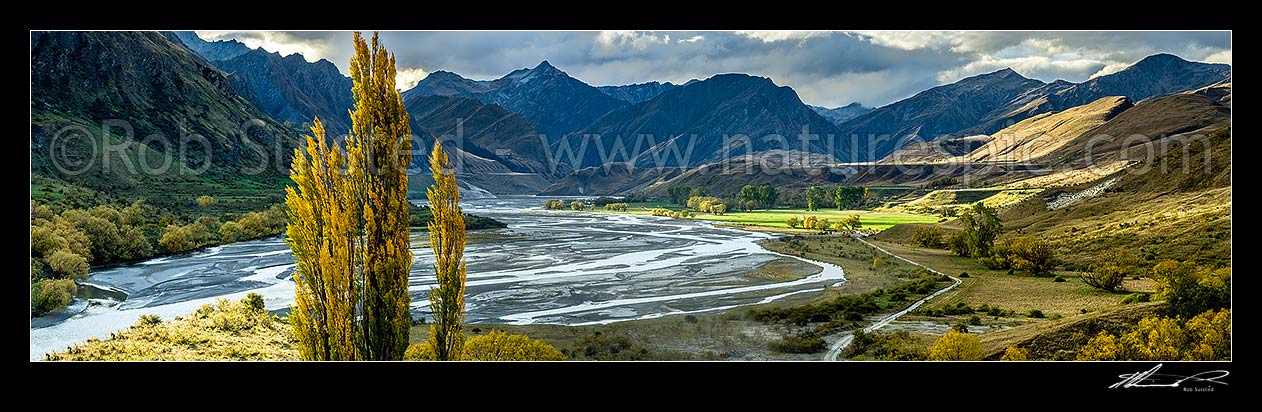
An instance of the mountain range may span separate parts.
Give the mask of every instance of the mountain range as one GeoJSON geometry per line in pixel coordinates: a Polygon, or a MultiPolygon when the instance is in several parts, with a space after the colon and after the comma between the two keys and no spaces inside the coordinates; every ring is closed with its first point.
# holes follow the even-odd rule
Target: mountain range
{"type": "Polygon", "coordinates": [[[1134,101],[1204,87],[1230,79],[1230,65],[1190,62],[1169,54],[1155,54],[1115,73],[1099,76],[1077,84],[1061,80],[1047,83],[1023,77],[1010,68],[962,79],[956,82],[928,89],[911,97],[876,109],[839,124],[841,132],[849,135],[890,137],[873,142],[867,153],[870,160],[880,160],[907,143],[981,134],[989,134],[1037,114],[1062,110],[1088,103],[1107,96],[1122,96],[1134,101]]]}
{"type": "Polygon", "coordinates": [[[32,174],[59,180],[63,185],[125,197],[134,195],[148,199],[154,204],[166,205],[183,200],[173,196],[153,196],[177,187],[223,190],[239,185],[243,187],[276,186],[278,176],[287,175],[288,158],[276,159],[274,153],[290,153],[297,143],[296,134],[268,116],[240,92],[246,87],[240,79],[211,65],[204,58],[157,32],[104,32],[68,31],[60,32],[32,32],[31,56],[32,142],[32,174]],[[64,139],[62,132],[71,128],[90,134],[89,139],[64,139]],[[53,161],[55,157],[76,166],[70,170],[53,161]]]}
{"type": "Polygon", "coordinates": [[[659,95],[664,92],[679,87],[669,82],[661,83],[654,81],[645,83],[617,86],[598,86],[596,89],[614,98],[632,103],[637,103],[649,100],[659,95]]]}
{"type": "Polygon", "coordinates": [[[287,121],[297,125],[310,124],[315,117],[320,118],[329,134],[338,135],[347,133],[351,126],[347,111],[353,108],[352,81],[341,73],[333,63],[323,59],[315,62],[307,62],[304,56],[295,53],[285,56],[260,49],[252,49],[237,41],[223,41],[207,42],[191,32],[176,32],[176,36],[190,49],[199,53],[218,68],[239,78],[248,88],[247,98],[256,106],[278,121],[287,121]]]}
{"type": "MultiPolygon", "coordinates": [[[[702,167],[726,160],[753,162],[751,155],[771,155],[805,169],[836,162],[882,160],[897,151],[919,161],[968,155],[975,161],[991,161],[992,157],[970,155],[979,148],[1057,154],[1076,147],[1069,136],[1145,112],[1148,101],[1226,83],[1229,97],[1230,65],[1189,62],[1172,55],[1158,53],[1119,71],[1079,83],[1031,80],[1009,69],[974,76],[923,91],[905,99],[873,109],[857,103],[831,109],[804,104],[793,89],[767,78],[731,73],[680,84],[653,82],[619,86],[591,86],[544,61],[532,68],[515,70],[495,80],[473,80],[448,71],[437,70],[403,93],[415,133],[422,142],[459,135],[451,149],[470,166],[461,175],[467,183],[495,193],[611,194],[657,187],[676,177],[704,183],[717,167],[702,167]],[[868,135],[917,136],[913,141],[931,141],[920,149],[905,148],[906,139],[868,139],[868,135]],[[1017,126],[1020,136],[1001,141],[990,136],[1017,126]],[[805,131],[819,138],[802,144],[797,137],[805,131]],[[1078,128],[1068,129],[1054,120],[1064,118],[1078,128]],[[1052,137],[1032,137],[1035,131],[1052,131],[1052,137]]],[[[229,159],[229,169],[257,155],[231,133],[246,119],[262,119],[272,139],[290,145],[312,119],[318,116],[334,134],[350,129],[347,111],[352,108],[351,81],[327,60],[309,62],[297,53],[286,56],[250,48],[237,41],[205,41],[192,32],[36,32],[32,34],[33,144],[45,142],[54,119],[88,123],[108,118],[131,118],[139,136],[156,132],[169,136],[185,130],[212,137],[216,159],[229,159]]],[[[1153,120],[1180,131],[1197,122],[1177,117],[1153,120]]],[[[48,162],[32,154],[39,173],[58,174],[42,166],[48,162]]],[[[774,183],[792,185],[793,178],[781,176],[774,183]]],[[[748,184],[765,178],[750,175],[748,184]]],[[[801,183],[816,178],[800,175],[801,183]]]]}
{"type": "Polygon", "coordinates": [[[631,103],[615,98],[570,76],[544,60],[533,68],[516,70],[498,79],[487,81],[472,80],[447,71],[436,71],[420,81],[415,87],[404,93],[404,98],[429,95],[469,97],[486,103],[493,103],[519,114],[534,126],[537,131],[553,139],[584,127],[605,114],[631,103]]]}

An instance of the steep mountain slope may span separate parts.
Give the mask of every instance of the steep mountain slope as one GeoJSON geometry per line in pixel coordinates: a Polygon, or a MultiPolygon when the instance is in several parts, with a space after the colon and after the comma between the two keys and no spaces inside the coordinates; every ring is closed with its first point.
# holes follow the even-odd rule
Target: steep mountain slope
{"type": "Polygon", "coordinates": [[[649,100],[666,91],[676,88],[677,86],[669,82],[661,83],[653,81],[651,82],[617,86],[597,86],[598,90],[614,98],[632,103],[637,103],[649,100]]]}
{"type": "Polygon", "coordinates": [[[770,79],[740,74],[723,74],[666,92],[651,100],[609,113],[590,126],[566,136],[553,145],[554,152],[563,156],[576,155],[574,159],[560,157],[578,168],[614,162],[632,162],[638,167],[661,167],[694,166],[742,155],[777,149],[845,158],[849,148],[827,143],[827,135],[837,136],[836,127],[803,104],[792,88],[775,85],[770,79]],[[805,142],[798,138],[804,129],[816,137],[805,142]],[[741,135],[749,138],[742,144],[741,135]]]}
{"type": "Polygon", "coordinates": [[[536,131],[520,116],[494,104],[486,104],[473,99],[451,96],[413,96],[404,102],[411,117],[413,133],[427,136],[428,144],[432,144],[432,137],[441,137],[455,149],[467,154],[467,159],[477,158],[478,163],[488,163],[479,169],[461,170],[461,177],[472,180],[473,184],[496,194],[534,194],[545,188],[556,178],[569,172],[567,168],[552,168],[548,160],[547,148],[536,131]]]}
{"type": "Polygon", "coordinates": [[[864,106],[858,102],[854,102],[848,105],[830,109],[818,106],[808,106],[813,110],[832,122],[839,125],[849,120],[872,111],[874,108],[864,106]]]}
{"type": "Polygon", "coordinates": [[[1122,112],[1103,124],[1075,138],[1068,143],[1045,156],[1041,161],[1053,165],[1081,165],[1132,159],[1145,159],[1152,154],[1161,154],[1180,139],[1194,139],[1231,124],[1230,84],[1214,88],[1207,88],[1141,101],[1133,107],[1122,112]]]}
{"type": "Polygon", "coordinates": [[[313,63],[307,62],[302,55],[294,54],[282,57],[279,53],[269,53],[261,49],[253,49],[230,59],[211,61],[214,65],[241,78],[249,89],[251,102],[277,120],[297,124],[310,123],[314,117],[319,117],[331,135],[340,135],[349,132],[351,125],[347,113],[354,105],[351,79],[341,74],[334,64],[323,59],[313,63]]]}
{"type": "Polygon", "coordinates": [[[1062,108],[1084,104],[1104,96],[1116,95],[1128,97],[1136,102],[1150,97],[1170,94],[1203,87],[1229,79],[1231,74],[1231,66],[1226,64],[1213,64],[1188,61],[1170,54],[1154,54],[1116,73],[1098,77],[1076,85],[1056,95],[1062,108]]]}
{"type": "Polygon", "coordinates": [[[440,71],[431,74],[419,82],[416,87],[404,93],[404,100],[417,96],[431,95],[468,97],[487,103],[494,103],[521,115],[540,133],[552,139],[581,128],[613,110],[627,106],[628,102],[611,97],[595,88],[569,76],[546,61],[531,69],[518,69],[496,80],[486,81],[470,80],[450,72],[440,71]]]}
{"type": "Polygon", "coordinates": [[[964,160],[975,162],[984,161],[1010,161],[1025,162],[1036,160],[1068,143],[1072,140],[1103,124],[1114,117],[1133,106],[1127,97],[1114,96],[1102,98],[1090,103],[1054,113],[1045,113],[1029,118],[995,133],[989,142],[965,156],[964,160]]]}
{"type": "Polygon", "coordinates": [[[297,53],[282,57],[279,53],[270,53],[262,49],[252,49],[235,40],[209,42],[202,39],[192,32],[163,32],[168,38],[176,37],[187,47],[201,55],[213,65],[231,74],[234,81],[241,83],[244,87],[239,93],[276,120],[289,122],[305,131],[300,125],[310,123],[314,117],[319,117],[331,135],[341,135],[347,133],[351,127],[347,111],[353,107],[352,80],[341,74],[333,63],[323,59],[316,62],[307,62],[303,56],[297,53]]]}
{"type": "Polygon", "coordinates": [[[195,32],[187,31],[181,31],[179,32],[169,32],[181,41],[182,44],[210,61],[226,60],[239,56],[248,52],[253,49],[236,40],[229,40],[207,41],[200,38],[195,32]]]}
{"type": "Polygon", "coordinates": [[[191,200],[157,193],[169,193],[172,188],[188,189],[180,193],[222,193],[233,188],[255,192],[244,197],[258,197],[258,186],[281,186],[279,178],[287,174],[288,155],[298,140],[289,132],[238,94],[229,76],[184,47],[155,32],[48,32],[32,34],[31,64],[32,116],[32,173],[60,180],[75,186],[104,191],[121,198],[145,197],[157,205],[172,205],[191,200]],[[108,122],[110,134],[103,132],[108,122]]]}
{"type": "MultiPolygon", "coordinates": [[[[1070,262],[1084,264],[1093,261],[1100,251],[1113,247],[1122,247],[1132,251],[1141,259],[1141,265],[1148,266],[1165,259],[1191,260],[1203,265],[1229,265],[1231,260],[1231,171],[1231,138],[1230,127],[1221,127],[1192,141],[1179,144],[1170,138],[1167,149],[1097,181],[1073,187],[1052,189],[1001,212],[1005,229],[1039,237],[1056,246],[1058,255],[1070,262]],[[1068,196],[1076,196],[1081,200],[1056,208],[1048,207],[1055,201],[1068,196]],[[1107,189],[1091,195],[1089,189],[1111,181],[1107,189]],[[1182,168],[1183,161],[1190,161],[1192,167],[1182,168]]],[[[1139,110],[1146,104],[1142,103],[1117,117],[1139,110]]]]}
{"type": "Polygon", "coordinates": [[[1009,69],[966,78],[957,82],[928,89],[909,98],[875,109],[868,113],[852,119],[838,126],[843,135],[878,136],[865,148],[863,160],[875,160],[883,157],[913,140],[932,140],[982,123],[997,108],[1036,88],[1044,86],[1043,82],[1026,78],[1009,69]]]}
{"type": "Polygon", "coordinates": [[[1192,90],[1229,80],[1232,68],[1225,64],[1213,64],[1187,61],[1171,54],[1154,54],[1118,72],[1097,77],[1078,84],[1058,80],[1012,101],[995,111],[989,120],[977,126],[964,130],[960,134],[988,134],[1026,118],[1044,112],[1059,111],[1089,103],[1108,96],[1122,96],[1136,102],[1152,97],[1192,90]]]}

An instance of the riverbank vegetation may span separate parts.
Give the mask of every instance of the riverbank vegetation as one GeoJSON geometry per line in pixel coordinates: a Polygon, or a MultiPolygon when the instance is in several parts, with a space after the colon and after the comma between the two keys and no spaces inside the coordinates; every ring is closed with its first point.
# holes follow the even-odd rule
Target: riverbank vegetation
{"type": "Polygon", "coordinates": [[[38,315],[67,306],[74,296],[75,289],[58,280],[86,280],[92,267],[131,262],[163,255],[184,253],[204,247],[276,235],[283,229],[285,219],[283,205],[277,205],[264,211],[221,215],[203,215],[191,220],[182,220],[181,215],[137,201],[125,206],[103,204],[84,209],[50,206],[33,201],[31,207],[31,259],[32,315],[38,315]]]}
{"type": "Polygon", "coordinates": [[[297,342],[284,319],[269,314],[263,307],[262,298],[254,293],[239,301],[221,299],[215,304],[206,304],[187,316],[166,320],[150,315],[143,316],[130,328],[113,333],[106,339],[90,339],[61,351],[45,355],[45,360],[92,361],[140,361],[163,360],[181,361],[204,360],[298,360],[297,342]]]}

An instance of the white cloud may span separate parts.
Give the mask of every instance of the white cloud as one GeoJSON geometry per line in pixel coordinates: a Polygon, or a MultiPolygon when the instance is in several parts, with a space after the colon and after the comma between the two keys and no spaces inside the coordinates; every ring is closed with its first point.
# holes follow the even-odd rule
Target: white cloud
{"type": "Polygon", "coordinates": [[[1224,50],[1212,54],[1204,58],[1205,62],[1215,63],[1219,63],[1232,64],[1232,50],[1224,50]]]}
{"type": "Polygon", "coordinates": [[[408,90],[414,87],[420,81],[429,75],[429,72],[422,68],[418,67],[406,67],[397,69],[396,74],[396,87],[400,90],[408,90]]]}
{"type": "Polygon", "coordinates": [[[681,39],[676,42],[678,43],[694,43],[699,42],[705,39],[706,38],[702,35],[696,35],[685,39],[681,39]]]}
{"type": "Polygon", "coordinates": [[[244,31],[197,31],[198,36],[209,41],[232,39],[236,39],[251,48],[260,48],[286,56],[299,52],[307,61],[312,62],[331,57],[331,53],[324,45],[319,42],[293,36],[286,32],[244,31]]]}
{"type": "Polygon", "coordinates": [[[1110,74],[1115,73],[1129,66],[1134,63],[1112,63],[1105,66],[1090,76],[1089,79],[1110,74]]]}
{"type": "Polygon", "coordinates": [[[747,38],[760,40],[764,43],[771,43],[790,40],[802,40],[815,37],[824,37],[834,33],[830,31],[737,31],[733,33],[747,38]]]}
{"type": "Polygon", "coordinates": [[[597,34],[596,39],[598,46],[606,50],[627,49],[631,49],[641,51],[645,50],[654,45],[668,44],[670,40],[669,34],[659,35],[652,32],[634,31],[602,31],[597,34]]]}
{"type": "Polygon", "coordinates": [[[937,49],[958,44],[957,32],[933,31],[858,31],[850,34],[873,44],[902,50],[937,49]]]}
{"type": "Polygon", "coordinates": [[[1026,77],[1038,78],[1047,81],[1058,79],[1085,77],[1085,74],[1097,72],[1108,65],[1104,62],[1091,59],[1055,59],[1045,56],[1031,56],[1008,58],[1002,58],[986,55],[961,67],[940,71],[937,77],[939,81],[945,83],[953,82],[963,78],[979,74],[992,72],[1006,68],[1011,68],[1026,77]]]}

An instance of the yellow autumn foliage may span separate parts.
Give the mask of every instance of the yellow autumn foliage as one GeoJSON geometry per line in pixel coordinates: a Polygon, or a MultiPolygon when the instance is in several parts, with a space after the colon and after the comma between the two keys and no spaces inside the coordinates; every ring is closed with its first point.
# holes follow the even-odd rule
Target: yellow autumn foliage
{"type": "Polygon", "coordinates": [[[430,327],[429,348],[437,360],[459,360],[464,352],[461,348],[464,338],[461,331],[464,318],[464,298],[466,278],[466,263],[463,256],[465,244],[465,221],[459,207],[460,193],[453,168],[440,142],[435,141],[430,158],[430,169],[435,183],[426,191],[433,219],[428,225],[431,249],[435,257],[434,270],[438,286],[431,286],[430,299],[434,320],[430,327]]]}
{"type": "Polygon", "coordinates": [[[411,133],[401,96],[395,88],[395,59],[373,35],[371,47],[356,31],[350,69],[356,106],[351,115],[353,126],[345,146],[345,156],[336,143],[329,145],[321,122],[316,118],[303,148],[295,150],[291,175],[297,187],[287,187],[289,221],[286,240],[295,254],[295,305],[290,314],[303,360],[399,360],[404,356],[410,324],[408,277],[412,263],[409,234],[406,167],[411,161],[411,133]]]}
{"type": "MultiPolygon", "coordinates": [[[[560,361],[567,359],[558,349],[540,340],[535,340],[523,335],[510,335],[503,332],[493,331],[485,335],[475,336],[463,342],[460,360],[471,361],[560,361]]],[[[432,344],[423,343],[410,345],[405,355],[405,360],[436,360],[432,344]]]]}
{"type": "Polygon", "coordinates": [[[1211,310],[1200,314],[1185,322],[1178,318],[1150,317],[1142,318],[1131,331],[1116,335],[1103,330],[1080,350],[1077,356],[1077,360],[1135,360],[1158,361],[1191,360],[1230,360],[1231,319],[1229,310],[1211,310]]]}
{"type": "Polygon", "coordinates": [[[982,360],[985,354],[978,337],[974,334],[964,333],[952,329],[948,331],[941,337],[934,342],[930,349],[929,359],[940,361],[969,361],[982,360]]]}
{"type": "Polygon", "coordinates": [[[64,351],[47,354],[44,359],[81,361],[98,360],[132,361],[170,360],[174,361],[197,360],[298,360],[297,342],[289,326],[257,305],[248,304],[257,294],[240,301],[219,300],[215,305],[206,304],[188,316],[165,321],[151,315],[142,316],[133,327],[111,334],[107,339],[92,339],[73,345],[64,351]]]}

